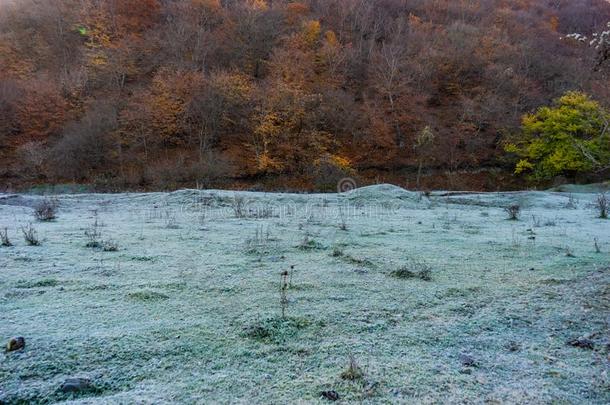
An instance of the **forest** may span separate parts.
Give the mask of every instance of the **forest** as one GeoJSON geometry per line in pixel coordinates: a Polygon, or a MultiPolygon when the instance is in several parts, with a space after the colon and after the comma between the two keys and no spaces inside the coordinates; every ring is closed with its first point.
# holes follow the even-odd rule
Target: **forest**
{"type": "Polygon", "coordinates": [[[0,0],[0,190],[39,184],[75,183],[92,185],[101,190],[209,187],[287,190],[334,190],[339,179],[350,176],[360,184],[391,182],[408,188],[498,190],[565,181],[598,181],[608,175],[610,144],[607,133],[610,101],[610,52],[608,28],[610,3],[603,0],[61,0],[0,0]],[[554,150],[537,165],[531,161],[541,148],[520,145],[524,138],[539,141],[557,119],[576,136],[587,137],[571,149],[554,150]]]}

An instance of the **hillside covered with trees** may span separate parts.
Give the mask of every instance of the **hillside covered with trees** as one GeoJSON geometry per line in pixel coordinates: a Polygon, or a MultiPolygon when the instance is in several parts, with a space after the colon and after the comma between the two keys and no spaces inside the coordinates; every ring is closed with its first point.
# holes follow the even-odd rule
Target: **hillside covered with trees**
{"type": "Polygon", "coordinates": [[[0,187],[67,182],[94,184],[103,189],[126,188],[152,189],[201,186],[333,190],[338,179],[351,176],[363,183],[389,181],[409,187],[494,190],[522,186],[530,182],[551,183],[559,178],[592,182],[607,176],[610,157],[608,126],[610,95],[610,51],[600,40],[610,18],[610,3],[604,0],[235,0],[0,0],[0,187]]]}

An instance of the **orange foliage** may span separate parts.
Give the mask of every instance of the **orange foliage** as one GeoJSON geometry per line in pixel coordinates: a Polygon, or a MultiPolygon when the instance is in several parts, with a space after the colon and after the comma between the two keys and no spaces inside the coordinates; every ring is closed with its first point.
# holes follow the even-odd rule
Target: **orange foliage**
{"type": "Polygon", "coordinates": [[[184,143],[184,139],[182,131],[182,123],[186,105],[190,97],[193,88],[199,86],[203,80],[203,76],[199,73],[195,72],[177,71],[172,71],[168,69],[161,69],[153,78],[150,104],[151,108],[154,113],[152,123],[155,135],[162,143],[172,145],[178,145],[184,143]]]}
{"type": "Polygon", "coordinates": [[[286,5],[286,19],[288,24],[293,25],[297,24],[300,21],[309,13],[309,7],[302,3],[298,2],[294,2],[286,5]]]}
{"type": "Polygon", "coordinates": [[[50,137],[59,133],[65,122],[68,104],[61,95],[59,89],[53,83],[48,80],[41,79],[29,82],[24,95],[18,102],[17,109],[18,124],[23,135],[16,140],[16,145],[21,145],[31,141],[45,141],[50,137]]]}
{"type": "MultiPolygon", "coordinates": [[[[533,0],[447,0],[406,2],[402,0],[367,1],[357,0],[313,1],[254,0],[234,1],[210,0],[19,0],[9,14],[0,15],[0,116],[0,141],[12,148],[1,153],[19,158],[13,147],[33,140],[46,147],[60,146],[68,122],[78,122],[98,101],[108,107],[113,124],[97,128],[120,136],[121,157],[142,168],[161,154],[205,162],[209,153],[227,158],[246,175],[283,174],[307,178],[318,165],[346,172],[367,166],[385,170],[417,168],[418,158],[412,146],[421,128],[428,126],[438,135],[433,146],[435,170],[499,165],[498,135],[519,130],[519,117],[568,87],[583,87],[604,105],[610,103],[606,71],[592,72],[592,50],[584,44],[560,40],[568,32],[591,33],[591,21],[610,20],[610,3],[600,0],[575,0],[551,3],[533,0]]],[[[106,177],[115,177],[113,156],[109,156],[106,177]]]]}

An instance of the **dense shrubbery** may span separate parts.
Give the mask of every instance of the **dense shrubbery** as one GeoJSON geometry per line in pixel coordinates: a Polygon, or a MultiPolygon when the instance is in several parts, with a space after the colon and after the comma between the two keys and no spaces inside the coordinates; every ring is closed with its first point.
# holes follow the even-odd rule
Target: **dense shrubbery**
{"type": "MultiPolygon", "coordinates": [[[[0,4],[0,175],[12,182],[69,180],[113,182],[117,184],[170,187],[186,182],[213,182],[233,178],[259,180],[263,177],[290,177],[325,189],[331,184],[320,176],[335,177],[356,171],[370,177],[407,169],[411,182],[426,187],[426,175],[432,170],[439,172],[501,167],[499,142],[505,134],[518,132],[522,116],[574,89],[585,92],[602,105],[609,105],[608,64],[600,47],[589,46],[571,33],[589,36],[604,29],[610,17],[610,4],[602,0],[577,0],[566,2],[528,0],[508,3],[503,1],[331,0],[320,1],[212,0],[61,0],[49,2],[22,0],[0,4]],[[176,175],[168,179],[164,167],[176,175]]],[[[579,159],[567,145],[559,157],[534,156],[521,139],[514,150],[524,158],[518,170],[528,169],[535,178],[547,178],[559,173],[596,170],[598,165],[590,159],[579,159]]],[[[523,125],[526,137],[549,132],[542,127],[557,110],[549,107],[527,117],[523,125]]],[[[598,162],[602,157],[592,138],[600,123],[594,120],[584,136],[575,135],[598,162]]],[[[602,109],[587,99],[575,101],[585,108],[602,109]]],[[[570,92],[564,102],[578,94],[570,92]]]]}

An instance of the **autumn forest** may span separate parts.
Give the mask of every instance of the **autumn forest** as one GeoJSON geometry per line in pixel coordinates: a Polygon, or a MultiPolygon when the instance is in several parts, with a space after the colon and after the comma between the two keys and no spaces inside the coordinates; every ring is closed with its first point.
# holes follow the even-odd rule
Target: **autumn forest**
{"type": "MultiPolygon", "coordinates": [[[[518,171],[535,167],[525,159],[515,172],[518,148],[506,147],[531,123],[533,137],[542,130],[525,117],[546,106],[568,105],[597,114],[599,125],[591,137],[609,143],[604,137],[610,103],[610,51],[589,41],[605,30],[610,18],[610,2],[601,0],[21,0],[0,0],[0,190],[34,184],[67,183],[90,184],[101,190],[128,189],[173,189],[186,186],[287,190],[334,190],[338,179],[349,176],[361,183],[390,182],[413,188],[497,190],[528,186],[533,179],[518,171]]],[[[601,157],[578,146],[589,166],[568,165],[536,179],[544,185],[559,181],[597,181],[608,175],[601,157]]],[[[599,143],[592,151],[610,150],[599,143]]]]}

